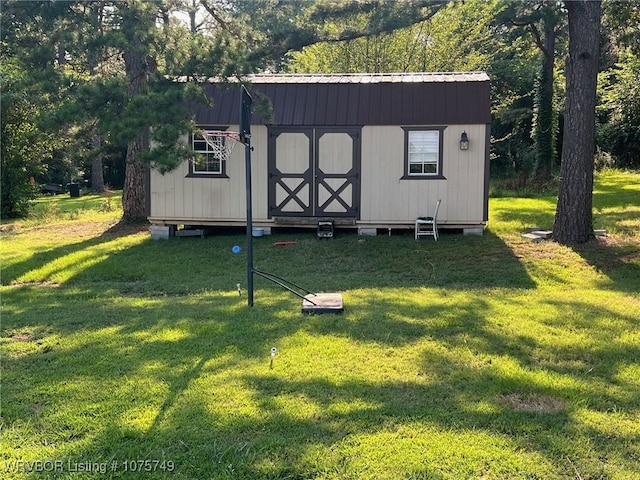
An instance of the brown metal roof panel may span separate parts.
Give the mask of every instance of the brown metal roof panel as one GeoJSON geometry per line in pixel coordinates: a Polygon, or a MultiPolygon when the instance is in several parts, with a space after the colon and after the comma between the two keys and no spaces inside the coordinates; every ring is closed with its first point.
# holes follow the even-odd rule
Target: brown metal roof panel
{"type": "Polygon", "coordinates": [[[388,125],[392,125],[394,120],[393,116],[394,110],[394,105],[397,98],[394,94],[395,86],[391,84],[386,83],[379,85],[382,90],[381,96],[382,100],[382,107],[381,111],[382,115],[380,119],[381,124],[388,125]]]}
{"type": "MultiPolygon", "coordinates": [[[[438,83],[440,84],[435,84],[428,90],[431,94],[425,98],[424,111],[429,114],[433,118],[436,112],[445,112],[448,107],[446,100],[446,83],[438,83]]],[[[447,123],[443,118],[439,122],[422,122],[425,123],[447,123]]]]}
{"type": "Polygon", "coordinates": [[[287,120],[287,91],[289,90],[288,85],[278,84],[275,85],[274,94],[272,98],[271,98],[273,106],[274,122],[277,125],[286,125],[290,124],[287,120]]]}
{"type": "Polygon", "coordinates": [[[355,92],[352,85],[340,84],[334,95],[333,101],[330,103],[334,105],[332,124],[335,125],[347,125],[348,113],[350,109],[358,108],[352,104],[353,98],[354,96],[349,94],[355,92]]]}
{"type": "Polygon", "coordinates": [[[405,120],[400,124],[415,124],[417,119],[419,118],[422,112],[420,106],[422,102],[422,90],[424,89],[417,88],[415,84],[405,85],[407,95],[403,95],[400,101],[401,104],[402,114],[405,120]]]}
{"type": "Polygon", "coordinates": [[[303,125],[304,119],[304,114],[306,110],[306,93],[309,88],[308,84],[299,84],[294,91],[293,99],[294,103],[294,112],[292,118],[292,122],[297,125],[303,125]]]}
{"type": "Polygon", "coordinates": [[[456,115],[456,121],[459,122],[463,119],[471,119],[475,104],[473,96],[474,90],[472,83],[461,85],[462,88],[456,88],[456,102],[457,102],[455,111],[456,115]]]}
{"type": "Polygon", "coordinates": [[[312,86],[307,86],[306,92],[305,107],[303,114],[303,119],[301,123],[303,125],[313,125],[315,120],[315,107],[317,100],[317,89],[312,86]]]}
{"type": "Polygon", "coordinates": [[[445,123],[458,123],[461,118],[469,118],[463,113],[464,107],[460,101],[460,89],[456,83],[452,82],[445,82],[445,90],[446,106],[442,118],[445,123]]]}
{"type": "Polygon", "coordinates": [[[314,123],[317,125],[329,125],[332,123],[327,123],[328,119],[328,110],[330,110],[329,102],[333,101],[332,100],[330,93],[328,84],[321,84],[317,86],[318,91],[314,108],[315,112],[314,117],[314,123]]]}
{"type": "Polygon", "coordinates": [[[287,87],[286,94],[284,100],[285,109],[284,115],[285,117],[283,123],[290,125],[295,125],[296,107],[297,100],[300,88],[303,85],[297,84],[299,85],[292,85],[287,87]]]}
{"type": "MultiPolygon", "coordinates": [[[[271,84],[269,85],[261,85],[260,88],[256,89],[258,91],[262,94],[267,97],[271,100],[272,108],[272,117],[269,122],[265,119],[260,118],[257,123],[271,123],[275,121],[275,111],[273,108],[273,100],[275,96],[276,85],[271,84]]],[[[255,102],[255,97],[254,100],[255,102]]]]}
{"type": "Polygon", "coordinates": [[[364,86],[359,84],[357,89],[351,89],[349,97],[349,106],[347,112],[346,125],[358,125],[358,120],[360,108],[360,92],[364,86]]]}
{"type": "Polygon", "coordinates": [[[358,89],[358,109],[354,112],[355,116],[354,125],[362,125],[366,124],[366,120],[370,118],[371,106],[371,85],[367,84],[361,84],[358,89]]]}
{"type": "Polygon", "coordinates": [[[221,92],[221,96],[219,98],[219,114],[221,119],[229,119],[228,123],[237,123],[239,116],[239,97],[237,88],[228,88],[221,92]]]}
{"type": "Polygon", "coordinates": [[[380,120],[383,115],[383,93],[377,84],[372,84],[371,88],[369,117],[364,120],[364,124],[383,124],[380,120]],[[374,118],[378,121],[373,121],[374,118]]]}
{"type": "MultiPolygon", "coordinates": [[[[433,81],[435,75],[417,74],[411,77],[406,75],[300,76],[295,83],[285,83],[283,79],[290,79],[289,75],[281,75],[275,83],[257,83],[250,85],[250,90],[262,92],[271,99],[274,114],[273,123],[280,125],[385,125],[394,124],[409,125],[459,123],[490,123],[490,85],[486,74],[482,74],[483,81],[478,81],[478,74],[472,74],[473,82],[457,81],[465,76],[445,74],[439,76],[440,82],[433,81]],[[429,78],[430,82],[417,82],[421,78],[429,78]],[[388,79],[398,80],[395,84],[388,79]]],[[[195,120],[201,124],[220,125],[238,123],[239,89],[233,87],[217,89],[215,85],[210,85],[205,89],[214,102],[213,108],[205,105],[194,105],[195,120]]],[[[254,112],[253,123],[264,123],[254,112]]]]}
{"type": "Polygon", "coordinates": [[[405,112],[403,102],[403,98],[410,97],[411,91],[407,89],[407,85],[397,84],[398,83],[391,85],[390,92],[390,118],[391,116],[390,124],[397,125],[402,125],[411,114],[411,112],[405,112]]]}

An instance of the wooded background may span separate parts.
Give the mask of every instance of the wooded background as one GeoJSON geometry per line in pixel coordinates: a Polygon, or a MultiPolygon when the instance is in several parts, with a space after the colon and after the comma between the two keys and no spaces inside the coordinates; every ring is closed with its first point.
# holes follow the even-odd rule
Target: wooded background
{"type": "Polygon", "coordinates": [[[179,139],[196,128],[183,101],[205,101],[200,84],[209,77],[236,79],[251,73],[318,73],[442,71],[486,71],[492,80],[492,115],[491,176],[516,189],[559,189],[554,236],[561,243],[583,243],[591,235],[591,190],[594,170],[605,166],[640,169],[640,1],[543,1],[467,0],[463,1],[297,0],[19,1],[3,0],[0,13],[1,29],[0,76],[2,101],[1,202],[3,217],[25,216],[38,184],[84,182],[96,193],[106,187],[123,188],[124,221],[143,218],[146,195],[143,178],[146,164],[167,171],[194,154],[179,139]],[[189,77],[193,82],[174,83],[176,76],[189,77]]]}

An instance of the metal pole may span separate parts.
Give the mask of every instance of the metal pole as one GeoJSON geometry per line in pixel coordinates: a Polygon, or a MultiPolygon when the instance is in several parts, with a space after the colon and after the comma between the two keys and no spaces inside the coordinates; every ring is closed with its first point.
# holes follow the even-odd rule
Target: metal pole
{"type": "Polygon", "coordinates": [[[252,223],[252,191],[251,168],[251,148],[248,140],[245,146],[245,160],[246,182],[246,212],[247,226],[246,230],[247,248],[247,292],[248,306],[253,307],[253,275],[254,271],[253,266],[253,246],[252,223]]]}

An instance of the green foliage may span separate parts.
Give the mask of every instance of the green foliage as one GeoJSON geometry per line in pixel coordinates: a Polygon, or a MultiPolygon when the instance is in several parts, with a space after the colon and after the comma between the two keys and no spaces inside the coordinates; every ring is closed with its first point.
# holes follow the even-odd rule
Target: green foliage
{"type": "Polygon", "coordinates": [[[553,89],[549,90],[548,86],[553,86],[554,80],[550,73],[545,61],[543,61],[539,69],[539,73],[536,79],[535,89],[533,127],[533,131],[535,150],[535,164],[531,173],[532,180],[537,181],[547,181],[551,178],[552,168],[555,162],[556,156],[556,143],[558,124],[558,115],[555,106],[553,89]]]}
{"type": "MultiPolygon", "coordinates": [[[[492,37],[490,25],[496,3],[475,0],[464,3],[453,3],[442,7],[427,20],[392,31],[387,31],[349,40],[317,43],[290,53],[286,67],[289,71],[302,73],[361,72],[453,71],[466,71],[483,70],[487,68],[492,37]]],[[[364,12],[324,26],[328,31],[339,37],[346,27],[363,31],[373,28],[370,24],[372,20],[364,12]]],[[[410,18],[412,7],[408,2],[394,6],[397,18],[410,18]]]]}
{"type": "Polygon", "coordinates": [[[612,70],[600,75],[601,104],[598,111],[605,121],[598,125],[598,143],[604,151],[610,153],[613,157],[613,165],[624,168],[640,168],[640,58],[629,50],[620,53],[619,62],[612,70]]]}
{"type": "MultiPolygon", "coordinates": [[[[22,113],[30,121],[13,127],[3,105],[3,136],[22,153],[4,157],[7,175],[3,177],[3,215],[24,215],[27,202],[14,209],[9,194],[28,199],[30,192],[23,179],[67,181],[82,168],[86,174],[96,155],[106,163],[112,152],[126,153],[127,143],[147,131],[154,151],[137,158],[166,172],[191,154],[180,140],[193,129],[189,112],[182,107],[189,102],[204,101],[195,84],[167,82],[180,75],[192,80],[214,77],[231,78],[258,71],[325,72],[487,70],[492,82],[492,175],[510,176],[515,184],[525,183],[535,165],[551,161],[556,143],[540,121],[549,116],[552,136],[555,132],[564,81],[561,63],[555,66],[552,103],[537,88],[550,80],[536,77],[541,60],[539,49],[545,38],[544,24],[552,24],[558,37],[558,59],[563,57],[567,31],[561,2],[457,1],[414,0],[407,2],[368,0],[311,0],[297,1],[247,0],[160,1],[156,2],[4,1],[0,12],[3,70],[18,70],[25,96],[22,113]],[[124,60],[136,51],[141,57],[147,88],[135,94],[131,91],[133,72],[127,70],[124,60]],[[33,145],[33,155],[24,154],[19,145],[33,145]],[[33,142],[47,138],[48,151],[33,142]]],[[[612,158],[615,165],[638,166],[638,133],[637,63],[640,41],[637,0],[626,2],[606,1],[604,38],[608,47],[604,57],[598,142],[601,158],[612,158]]],[[[3,104],[13,105],[9,90],[3,91],[3,104]]],[[[266,119],[269,108],[262,108],[266,119]]]]}
{"type": "Polygon", "coordinates": [[[3,56],[0,68],[0,89],[2,93],[1,110],[1,128],[0,139],[1,145],[0,164],[1,218],[10,218],[23,217],[28,213],[29,203],[37,192],[36,187],[30,184],[30,178],[38,176],[42,171],[41,158],[50,154],[52,147],[52,137],[40,133],[36,122],[43,106],[38,99],[38,94],[31,89],[27,79],[28,74],[8,58],[3,56]]]}
{"type": "Polygon", "coordinates": [[[519,182],[530,182],[534,187],[543,185],[551,180],[556,158],[556,145],[558,126],[558,110],[557,99],[562,96],[557,91],[560,82],[556,67],[556,59],[561,58],[566,36],[566,19],[559,2],[530,3],[501,0],[494,21],[499,31],[512,41],[503,48],[508,56],[516,55],[517,61],[513,64],[496,56],[491,67],[495,77],[511,91],[506,96],[496,95],[499,106],[492,132],[499,132],[494,147],[495,163],[499,164],[501,173],[516,174],[519,182]]]}

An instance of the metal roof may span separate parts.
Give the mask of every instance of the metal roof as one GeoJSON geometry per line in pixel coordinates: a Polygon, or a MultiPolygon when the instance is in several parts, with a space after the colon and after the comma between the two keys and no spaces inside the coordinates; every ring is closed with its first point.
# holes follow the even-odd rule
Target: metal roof
{"type": "MultiPolygon", "coordinates": [[[[440,73],[425,72],[419,73],[355,74],[264,74],[248,76],[245,84],[254,94],[264,94],[271,100],[273,107],[273,118],[265,121],[254,114],[251,124],[266,124],[288,126],[426,125],[490,123],[490,86],[488,74],[481,72],[462,72],[440,73]]],[[[224,87],[212,81],[206,88],[207,95],[213,100],[213,106],[193,106],[197,123],[201,125],[226,125],[239,123],[240,90],[233,85],[224,87]]]]}
{"type": "Polygon", "coordinates": [[[361,84],[386,83],[427,83],[485,81],[489,81],[488,75],[484,72],[418,72],[416,73],[352,73],[330,74],[261,74],[245,77],[249,83],[263,84],[274,83],[296,83],[328,83],[332,84],[339,83],[361,84]]]}

